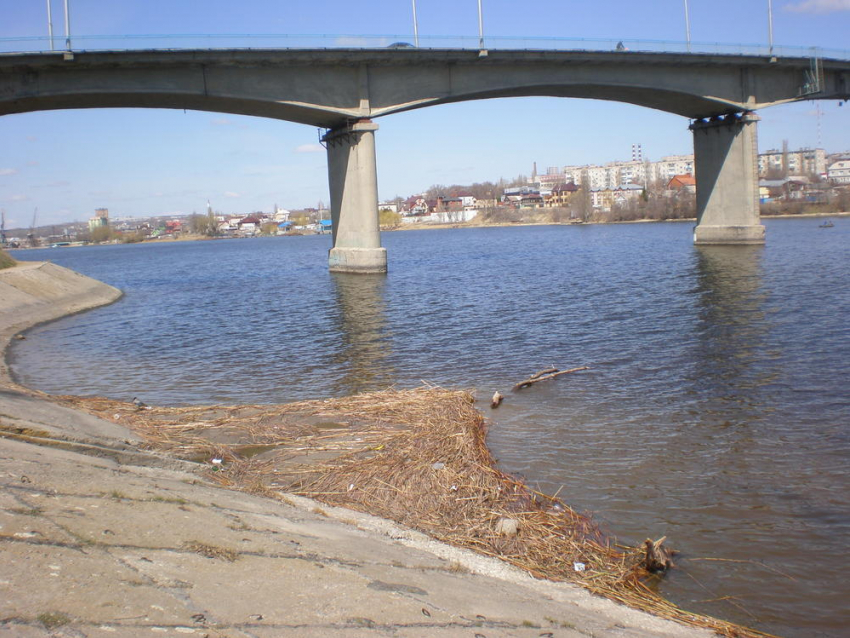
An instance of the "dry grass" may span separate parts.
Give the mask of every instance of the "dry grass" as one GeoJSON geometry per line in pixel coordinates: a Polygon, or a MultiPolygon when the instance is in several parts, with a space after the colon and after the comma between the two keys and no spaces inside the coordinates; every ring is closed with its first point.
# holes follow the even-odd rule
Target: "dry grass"
{"type": "Polygon", "coordinates": [[[17,262],[9,255],[4,251],[0,249],[0,270],[11,267],[15,266],[17,262]]]}
{"type": "Polygon", "coordinates": [[[208,558],[224,560],[230,562],[234,562],[239,556],[238,552],[225,548],[219,547],[196,541],[184,543],[184,548],[189,551],[196,553],[208,558]]]}
{"type": "Polygon", "coordinates": [[[536,492],[516,478],[498,470],[485,441],[487,425],[467,392],[428,387],[414,390],[392,390],[337,399],[270,406],[159,408],[137,410],[130,404],[96,398],[62,397],[65,402],[134,428],[150,448],[201,461],[222,460],[221,464],[209,464],[209,475],[223,486],[278,498],[286,491],[393,520],[451,544],[504,560],[540,578],[577,583],[595,593],[645,611],[693,626],[710,628],[729,638],[768,635],[716,619],[683,611],[648,588],[640,549],[614,545],[587,516],[577,513],[559,499],[536,492]],[[497,521],[511,518],[519,523],[517,535],[503,536],[497,530],[497,521]],[[574,562],[585,563],[585,571],[575,572],[574,562]]]}

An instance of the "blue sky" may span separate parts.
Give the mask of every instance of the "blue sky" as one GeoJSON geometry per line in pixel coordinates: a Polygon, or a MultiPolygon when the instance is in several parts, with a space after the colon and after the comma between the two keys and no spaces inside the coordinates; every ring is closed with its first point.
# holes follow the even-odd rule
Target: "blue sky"
{"type": "MultiPolygon", "coordinates": [[[[215,209],[234,214],[281,207],[296,208],[328,202],[326,160],[313,127],[257,118],[176,110],[94,109],[29,113],[0,117],[0,205],[7,213],[7,226],[28,225],[36,207],[40,224],[87,219],[97,207],[108,207],[112,216],[138,216],[203,211],[208,198],[215,209]]],[[[693,151],[685,118],[628,105],[575,99],[515,98],[442,106],[380,118],[377,142],[380,198],[413,194],[434,184],[463,183],[527,174],[536,160],[538,168],[629,159],[632,143],[640,143],[649,159],[693,151]]],[[[272,0],[71,0],[71,32],[78,46],[99,46],[84,36],[193,34],[380,35],[412,41],[412,1],[272,0]]],[[[685,41],[684,0],[657,0],[653,2],[550,0],[523,3],[512,0],[483,0],[485,36],[685,41]]],[[[850,151],[850,105],[840,108],[836,102],[821,102],[820,131],[813,102],[763,109],[759,131],[760,149],[779,148],[786,138],[792,148],[821,144],[829,152],[850,151]]],[[[773,0],[775,44],[850,50],[850,0],[773,0]]],[[[768,44],[767,0],[689,0],[691,38],[694,43],[768,44]]],[[[478,37],[477,0],[416,0],[420,37],[458,35],[478,37]]],[[[0,50],[48,48],[46,43],[9,39],[46,35],[46,0],[0,0],[0,50]]],[[[64,39],[63,1],[51,1],[58,47],[64,39]]]]}

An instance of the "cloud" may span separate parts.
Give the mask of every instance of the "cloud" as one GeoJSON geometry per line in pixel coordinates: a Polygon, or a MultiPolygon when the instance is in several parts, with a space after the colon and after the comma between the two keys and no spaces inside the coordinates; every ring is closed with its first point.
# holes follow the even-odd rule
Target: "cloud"
{"type": "Polygon", "coordinates": [[[29,197],[25,195],[20,194],[16,194],[11,197],[11,200],[16,202],[29,201],[29,197]]]}
{"type": "Polygon", "coordinates": [[[225,192],[224,191],[224,196],[230,198],[239,198],[240,194],[235,192],[229,191],[225,192]]]}
{"type": "Polygon", "coordinates": [[[315,143],[313,144],[303,144],[295,148],[295,153],[305,153],[322,152],[326,149],[320,144],[315,143]]]}
{"type": "Polygon", "coordinates": [[[211,124],[218,126],[225,126],[232,125],[233,121],[225,117],[217,118],[211,120],[211,124]]]}
{"type": "Polygon", "coordinates": [[[12,168],[0,168],[0,176],[4,176],[17,174],[19,170],[12,168]]]}
{"type": "Polygon", "coordinates": [[[28,161],[26,164],[27,166],[32,167],[39,166],[39,162],[37,161],[28,161]]]}
{"type": "Polygon", "coordinates": [[[798,2],[786,5],[782,8],[786,11],[796,13],[824,14],[845,11],[850,11],[850,0],[803,0],[798,2]]]}

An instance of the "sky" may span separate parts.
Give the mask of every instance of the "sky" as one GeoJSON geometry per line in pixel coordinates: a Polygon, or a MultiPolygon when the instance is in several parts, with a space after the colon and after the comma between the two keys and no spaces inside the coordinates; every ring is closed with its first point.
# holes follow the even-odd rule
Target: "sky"
{"type": "MultiPolygon", "coordinates": [[[[326,157],[314,127],[262,118],[166,109],[79,109],[0,116],[0,207],[5,211],[7,228],[28,227],[37,211],[37,225],[87,220],[96,208],[107,207],[112,218],[205,212],[208,199],[215,210],[234,215],[280,207],[292,209],[329,204],[326,157]]],[[[693,152],[686,118],[631,105],[579,99],[508,98],[439,106],[379,118],[376,139],[380,199],[412,195],[436,184],[462,184],[530,174],[534,161],[542,172],[547,167],[629,160],[632,144],[641,144],[646,159],[693,152]]],[[[293,36],[385,36],[386,41],[413,41],[412,0],[238,0],[70,0],[72,38],[80,48],[108,45],[92,36],[199,34],[269,34],[293,36]]],[[[592,2],[573,0],[483,0],[484,37],[536,37],[589,39],[685,41],[685,0],[596,0],[592,2]]],[[[821,146],[829,152],[850,152],[850,106],[826,101],[800,103],[761,110],[758,137],[761,152],[780,147],[785,139],[791,148],[821,146]]],[[[772,0],[774,45],[850,49],[850,0],[772,0]]],[[[688,0],[690,35],[693,43],[768,44],[768,0],[688,0]]],[[[0,0],[0,51],[47,49],[47,0],[0,0]]],[[[416,1],[419,36],[478,36],[477,0],[420,0],[416,1]]],[[[64,38],[63,0],[52,0],[54,32],[60,49],[64,38]]],[[[144,40],[117,40],[117,47],[141,48],[144,40]]]]}

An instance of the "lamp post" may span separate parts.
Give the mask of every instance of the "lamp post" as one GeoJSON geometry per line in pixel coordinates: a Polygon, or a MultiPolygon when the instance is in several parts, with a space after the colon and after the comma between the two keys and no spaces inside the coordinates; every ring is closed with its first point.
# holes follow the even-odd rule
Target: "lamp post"
{"type": "Polygon", "coordinates": [[[71,51],[70,21],[69,10],[69,0],[64,0],[65,16],[65,23],[66,45],[66,50],[71,51]]]}
{"type": "Polygon", "coordinates": [[[51,4],[51,0],[47,0],[47,10],[48,30],[50,49],[52,51],[55,49],[54,45],[53,28],[52,17],[51,4]]]}
{"type": "Polygon", "coordinates": [[[770,57],[773,58],[774,54],[773,35],[772,5],[772,0],[768,0],[768,10],[769,50],[770,57]]]}
{"type": "Polygon", "coordinates": [[[414,37],[414,43],[415,47],[419,47],[418,31],[418,27],[416,7],[416,0],[412,0],[413,23],[414,37]]]}
{"type": "Polygon", "coordinates": [[[686,41],[687,51],[690,52],[691,50],[691,44],[690,46],[691,39],[690,30],[689,13],[688,0],[684,0],[684,12],[685,16],[686,36],[686,41]]]}
{"type": "Polygon", "coordinates": [[[478,12],[479,34],[479,49],[483,51],[484,49],[483,23],[482,4],[482,0],[478,0],[478,12]]]}

